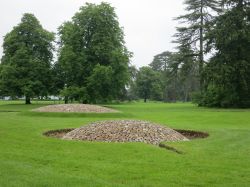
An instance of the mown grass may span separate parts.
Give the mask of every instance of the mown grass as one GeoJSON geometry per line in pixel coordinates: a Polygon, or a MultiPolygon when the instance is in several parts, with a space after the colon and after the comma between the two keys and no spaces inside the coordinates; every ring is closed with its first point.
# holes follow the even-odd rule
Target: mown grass
{"type": "Polygon", "coordinates": [[[31,109],[53,103],[45,102],[37,102],[32,105],[24,105],[20,102],[6,102],[0,101],[0,186],[99,186],[130,186],[142,186],[250,186],[250,110],[224,109],[215,109],[199,108],[191,104],[178,103],[174,104],[154,103],[129,103],[109,106],[123,112],[118,114],[82,114],[40,113],[30,112],[31,109]],[[185,154],[178,154],[156,146],[139,143],[105,143],[89,142],[69,141],[45,137],[41,134],[48,130],[78,127],[93,121],[111,119],[137,119],[148,120],[179,129],[186,129],[204,131],[210,134],[209,138],[186,142],[166,143],[181,151],[185,154]]]}

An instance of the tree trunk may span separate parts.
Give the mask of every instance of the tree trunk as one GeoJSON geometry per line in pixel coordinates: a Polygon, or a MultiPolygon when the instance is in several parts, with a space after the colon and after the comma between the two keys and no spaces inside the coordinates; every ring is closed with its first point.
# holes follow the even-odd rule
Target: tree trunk
{"type": "Polygon", "coordinates": [[[199,59],[200,57],[199,62],[199,70],[200,84],[200,88],[201,92],[203,88],[203,70],[204,56],[204,52],[203,45],[204,41],[203,34],[204,21],[203,10],[204,6],[204,2],[203,1],[205,0],[201,0],[201,5],[200,12],[201,16],[200,21],[200,50],[199,59]]]}
{"type": "Polygon", "coordinates": [[[25,96],[25,104],[31,104],[31,101],[29,96],[25,96]]]}
{"type": "Polygon", "coordinates": [[[144,103],[148,102],[147,101],[147,98],[144,98],[144,103]]]}
{"type": "Polygon", "coordinates": [[[164,102],[167,102],[168,100],[168,91],[167,86],[165,86],[164,91],[164,102]]]}
{"type": "Polygon", "coordinates": [[[65,104],[68,104],[68,98],[69,97],[65,96],[64,101],[65,104]]]}
{"type": "Polygon", "coordinates": [[[164,89],[164,102],[167,102],[168,98],[167,97],[168,94],[167,93],[168,89],[167,84],[167,77],[168,77],[167,73],[166,69],[167,71],[167,64],[165,61],[164,66],[164,86],[165,84],[164,89]]]}

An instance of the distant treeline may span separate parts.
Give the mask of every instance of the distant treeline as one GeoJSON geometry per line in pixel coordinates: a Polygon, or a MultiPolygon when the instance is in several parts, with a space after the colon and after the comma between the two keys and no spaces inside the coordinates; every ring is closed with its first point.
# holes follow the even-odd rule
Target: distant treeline
{"type": "Polygon", "coordinates": [[[142,97],[145,101],[149,98],[168,102],[183,101],[192,101],[199,104],[199,106],[220,107],[239,107],[241,108],[250,107],[250,11],[250,5],[249,0],[223,0],[219,1],[211,0],[185,0],[187,14],[177,17],[176,20],[180,23],[174,38],[173,42],[177,44],[177,52],[172,52],[166,51],[155,56],[153,62],[147,67],[143,67],[138,70],[133,69],[133,74],[134,78],[131,84],[129,91],[131,97],[142,97]],[[207,60],[203,57],[207,55],[211,58],[207,60]]]}
{"type": "Polygon", "coordinates": [[[187,14],[174,18],[180,23],[173,40],[177,45],[176,52],[165,51],[155,56],[149,66],[137,69],[129,63],[132,54],[125,46],[123,31],[119,24],[114,8],[107,3],[95,4],[88,3],[75,14],[70,21],[63,23],[58,29],[57,35],[44,29],[33,14],[24,14],[20,24],[14,27],[12,31],[6,34],[3,45],[3,54],[0,67],[0,96],[20,97],[25,96],[27,105],[33,97],[42,98],[51,95],[64,97],[65,103],[72,101],[78,101],[82,103],[93,103],[108,102],[114,100],[125,100],[144,99],[145,103],[149,99],[167,102],[185,101],[194,101],[201,106],[220,107],[250,107],[250,6],[248,0],[185,0],[187,14]],[[210,59],[203,58],[207,53],[210,59]],[[52,55],[56,52],[57,59],[52,55]]]}

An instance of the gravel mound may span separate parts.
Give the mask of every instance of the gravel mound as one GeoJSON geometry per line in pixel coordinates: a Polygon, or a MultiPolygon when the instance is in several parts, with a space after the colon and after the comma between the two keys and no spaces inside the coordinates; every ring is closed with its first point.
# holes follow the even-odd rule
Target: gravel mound
{"type": "Polygon", "coordinates": [[[167,127],[145,121],[133,120],[111,120],[109,121],[101,121],[89,124],[89,125],[81,127],[69,132],[63,136],[63,139],[70,140],[81,140],[92,141],[113,142],[142,142],[157,145],[165,141],[189,141],[186,137],[174,130],[167,127]]]}
{"type": "Polygon", "coordinates": [[[56,105],[50,105],[43,107],[38,108],[33,110],[33,111],[42,112],[68,112],[85,113],[111,113],[118,112],[118,111],[108,108],[100,106],[95,105],[83,104],[60,104],[56,105]]]}

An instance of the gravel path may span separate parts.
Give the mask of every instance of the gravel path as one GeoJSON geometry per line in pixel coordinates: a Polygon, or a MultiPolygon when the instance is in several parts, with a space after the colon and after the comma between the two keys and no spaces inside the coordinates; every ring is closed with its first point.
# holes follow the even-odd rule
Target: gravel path
{"type": "Polygon", "coordinates": [[[49,105],[44,107],[36,108],[38,109],[34,109],[31,111],[44,112],[68,112],[85,113],[110,113],[119,112],[116,110],[112,109],[96,105],[82,104],[60,104],[56,105],[49,105]]]}
{"type": "Polygon", "coordinates": [[[63,136],[63,139],[72,140],[100,141],[107,142],[142,142],[157,145],[165,141],[188,141],[188,139],[181,134],[170,128],[156,124],[145,121],[133,120],[111,120],[109,121],[101,121],[89,124],[89,125],[81,127],[69,132],[63,136]]]}

